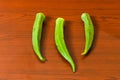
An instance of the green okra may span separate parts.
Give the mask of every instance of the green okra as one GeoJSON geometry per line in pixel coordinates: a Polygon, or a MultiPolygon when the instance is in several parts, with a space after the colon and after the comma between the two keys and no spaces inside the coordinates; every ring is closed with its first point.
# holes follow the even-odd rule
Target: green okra
{"type": "Polygon", "coordinates": [[[40,49],[40,43],[42,30],[42,25],[45,18],[45,15],[42,13],[37,13],[36,16],[33,27],[32,36],[32,43],[34,51],[38,57],[41,61],[45,61],[45,59],[42,55],[40,49]]]}
{"type": "Polygon", "coordinates": [[[64,33],[63,29],[64,25],[64,19],[62,18],[57,18],[56,21],[55,34],[55,43],[57,47],[57,48],[60,53],[70,64],[72,68],[72,71],[75,72],[75,64],[67,49],[64,39],[64,33]]]}
{"type": "Polygon", "coordinates": [[[94,27],[91,19],[89,14],[87,13],[83,13],[81,16],[82,21],[84,22],[85,30],[85,36],[86,40],[84,52],[80,55],[86,55],[90,49],[92,45],[94,36],[94,27]]]}

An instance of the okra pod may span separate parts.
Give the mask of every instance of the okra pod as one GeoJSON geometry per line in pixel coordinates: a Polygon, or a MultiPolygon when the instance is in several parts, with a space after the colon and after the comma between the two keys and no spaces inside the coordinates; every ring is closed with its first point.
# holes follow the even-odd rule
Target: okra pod
{"type": "Polygon", "coordinates": [[[60,53],[70,64],[72,68],[72,71],[75,72],[75,64],[72,58],[69,53],[64,40],[64,33],[63,29],[64,25],[64,19],[62,18],[57,18],[56,21],[55,34],[55,43],[57,47],[57,48],[60,53]]]}
{"type": "Polygon", "coordinates": [[[84,52],[80,55],[86,55],[90,49],[92,45],[94,36],[94,27],[91,19],[89,14],[87,13],[83,13],[81,16],[82,21],[84,22],[85,32],[85,36],[86,40],[84,52]]]}
{"type": "Polygon", "coordinates": [[[40,44],[42,31],[42,25],[45,18],[45,15],[42,13],[37,13],[36,16],[33,27],[32,36],[32,43],[34,51],[38,57],[41,61],[45,61],[45,59],[42,55],[40,49],[40,44]]]}

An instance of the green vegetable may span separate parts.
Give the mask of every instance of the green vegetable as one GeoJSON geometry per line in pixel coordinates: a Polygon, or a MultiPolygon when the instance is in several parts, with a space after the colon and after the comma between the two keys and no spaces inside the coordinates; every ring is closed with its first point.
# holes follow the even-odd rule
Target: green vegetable
{"type": "Polygon", "coordinates": [[[66,46],[64,39],[64,33],[63,29],[64,25],[64,19],[62,18],[57,18],[56,21],[55,34],[55,41],[57,48],[60,53],[70,64],[72,68],[72,71],[75,72],[75,64],[67,49],[66,46]]]}
{"type": "Polygon", "coordinates": [[[45,61],[45,57],[44,59],[42,55],[41,56],[40,47],[40,43],[42,30],[42,25],[45,18],[45,15],[42,13],[37,13],[36,16],[36,18],[34,22],[32,34],[32,40],[33,48],[36,54],[41,61],[45,61]]]}
{"type": "Polygon", "coordinates": [[[82,21],[84,22],[85,30],[85,36],[86,40],[84,52],[80,55],[86,55],[90,49],[92,45],[93,41],[94,33],[94,27],[91,19],[89,14],[87,13],[83,13],[81,16],[82,21]]]}

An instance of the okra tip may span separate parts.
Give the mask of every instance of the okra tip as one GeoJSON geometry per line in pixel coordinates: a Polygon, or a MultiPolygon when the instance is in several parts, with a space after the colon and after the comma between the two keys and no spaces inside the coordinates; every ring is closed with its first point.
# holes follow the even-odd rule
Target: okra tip
{"type": "Polygon", "coordinates": [[[74,72],[76,72],[75,67],[73,67],[72,70],[74,72]]]}
{"type": "Polygon", "coordinates": [[[86,55],[86,52],[82,52],[84,53],[81,53],[81,55],[86,55]]]}
{"type": "Polygon", "coordinates": [[[40,56],[39,58],[42,62],[46,61],[46,59],[42,57],[42,59],[40,56]]]}
{"type": "Polygon", "coordinates": [[[72,72],[76,72],[76,67],[74,62],[72,61],[73,62],[69,62],[71,66],[72,70],[72,72]]]}

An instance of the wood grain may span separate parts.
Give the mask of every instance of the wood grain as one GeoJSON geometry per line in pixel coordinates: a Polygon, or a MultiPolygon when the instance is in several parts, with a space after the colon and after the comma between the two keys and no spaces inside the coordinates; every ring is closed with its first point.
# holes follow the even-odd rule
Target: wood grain
{"type": "Polygon", "coordinates": [[[120,80],[120,0],[103,0],[105,1],[97,0],[0,0],[0,80],[120,80]],[[76,64],[77,68],[77,69],[76,73],[72,73],[71,67],[70,66],[61,56],[58,52],[55,45],[54,40],[54,35],[55,21],[57,17],[62,17],[66,20],[65,25],[65,40],[68,48],[76,64]],[[46,15],[46,19],[43,26],[43,31],[41,45],[41,49],[42,53],[47,60],[45,63],[40,62],[36,55],[35,54],[32,48],[31,40],[31,36],[33,24],[35,18],[35,14],[38,12],[42,12],[46,15]],[[81,52],[83,51],[85,42],[84,27],[83,23],[80,18],[82,12],[88,12],[91,16],[95,26],[95,38],[93,47],[88,56],[85,57],[81,56],[81,52]]]}

